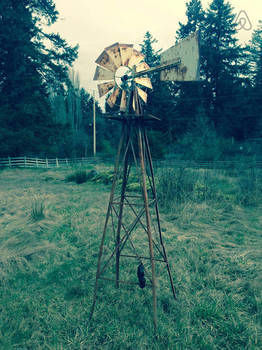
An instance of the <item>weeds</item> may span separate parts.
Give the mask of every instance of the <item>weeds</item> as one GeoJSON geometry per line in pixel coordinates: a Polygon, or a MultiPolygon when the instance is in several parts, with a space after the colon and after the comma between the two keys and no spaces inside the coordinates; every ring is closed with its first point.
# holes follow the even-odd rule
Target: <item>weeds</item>
{"type": "Polygon", "coordinates": [[[238,199],[239,203],[245,206],[253,205],[257,205],[261,199],[262,195],[262,173],[260,170],[253,168],[249,168],[243,175],[238,177],[238,185],[239,189],[238,194],[238,199]]]}
{"type": "Polygon", "coordinates": [[[74,173],[70,174],[66,177],[66,181],[71,182],[76,182],[77,184],[81,184],[86,182],[88,179],[87,173],[86,170],[76,170],[74,173]]]}
{"type": "Polygon", "coordinates": [[[245,206],[254,206],[258,205],[262,195],[262,174],[260,170],[252,168],[241,172],[238,177],[231,178],[227,176],[225,171],[218,170],[198,169],[187,169],[183,168],[175,169],[168,168],[158,171],[157,176],[157,190],[159,202],[163,209],[170,211],[185,203],[195,203],[208,202],[210,205],[220,203],[224,203],[224,205],[233,204],[239,204],[245,206]]]}
{"type": "Polygon", "coordinates": [[[33,200],[31,209],[30,218],[32,221],[36,222],[41,220],[45,218],[45,214],[44,211],[45,209],[44,202],[41,198],[37,198],[33,200]]]}

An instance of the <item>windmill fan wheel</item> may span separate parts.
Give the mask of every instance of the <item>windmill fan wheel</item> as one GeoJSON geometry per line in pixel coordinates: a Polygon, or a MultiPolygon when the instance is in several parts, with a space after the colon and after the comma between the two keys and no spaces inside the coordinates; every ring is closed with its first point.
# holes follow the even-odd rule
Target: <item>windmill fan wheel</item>
{"type": "MultiPolygon", "coordinates": [[[[152,89],[152,85],[150,79],[146,77],[134,77],[132,72],[140,72],[149,69],[148,65],[144,60],[144,55],[133,48],[133,45],[115,43],[105,49],[95,62],[97,63],[96,71],[93,80],[105,82],[98,84],[99,98],[108,94],[108,96],[106,101],[111,108],[115,106],[117,99],[121,94],[120,112],[125,112],[128,108],[127,103],[129,94],[135,90],[145,104],[147,101],[147,95],[146,88],[152,89]]],[[[133,94],[132,108],[135,112],[135,99],[133,94]]]]}

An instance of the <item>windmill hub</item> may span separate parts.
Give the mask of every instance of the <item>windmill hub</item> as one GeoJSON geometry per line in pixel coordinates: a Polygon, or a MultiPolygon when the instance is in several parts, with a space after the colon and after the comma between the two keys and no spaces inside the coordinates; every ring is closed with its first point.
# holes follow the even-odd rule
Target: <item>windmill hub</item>
{"type": "Polygon", "coordinates": [[[142,54],[133,48],[133,45],[116,43],[104,49],[104,50],[95,62],[98,64],[93,80],[104,81],[103,83],[98,84],[99,97],[107,95],[106,102],[112,109],[119,100],[120,100],[119,112],[124,112],[128,111],[132,112],[136,112],[135,95],[138,95],[139,99],[143,101],[143,103],[147,103],[147,93],[148,89],[152,89],[152,85],[149,77],[136,77],[134,73],[145,71],[150,68],[144,60],[145,58],[142,54]]]}
{"type": "Polygon", "coordinates": [[[121,66],[116,70],[115,75],[115,80],[116,84],[119,88],[123,90],[127,90],[131,89],[132,83],[131,79],[130,79],[132,76],[132,71],[129,67],[125,66],[121,66]]]}

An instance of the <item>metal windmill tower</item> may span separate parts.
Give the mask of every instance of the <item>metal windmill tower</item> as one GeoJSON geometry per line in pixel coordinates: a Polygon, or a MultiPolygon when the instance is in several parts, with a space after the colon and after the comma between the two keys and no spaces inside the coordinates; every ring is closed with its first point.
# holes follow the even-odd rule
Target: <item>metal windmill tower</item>
{"type": "Polygon", "coordinates": [[[107,213],[99,251],[93,302],[90,315],[91,320],[95,307],[99,284],[99,280],[114,281],[118,289],[120,284],[136,285],[142,288],[149,286],[152,290],[153,300],[153,317],[155,330],[157,326],[157,292],[158,278],[162,278],[165,268],[174,299],[176,299],[175,289],[162,235],[152,160],[146,129],[148,122],[156,118],[151,115],[144,113],[143,107],[147,101],[147,89],[152,89],[152,85],[149,77],[151,73],[160,72],[160,81],[198,81],[199,65],[199,51],[198,34],[196,33],[162,53],[160,66],[150,68],[144,60],[144,56],[132,47],[133,45],[116,43],[106,48],[96,61],[97,65],[94,80],[104,81],[98,85],[100,98],[108,93],[107,103],[110,107],[119,106],[119,110],[108,117],[122,122],[122,130],[115,163],[114,175],[107,213]],[[137,270],[131,262],[139,263],[137,270]],[[134,189],[134,179],[137,184],[134,189]]]}

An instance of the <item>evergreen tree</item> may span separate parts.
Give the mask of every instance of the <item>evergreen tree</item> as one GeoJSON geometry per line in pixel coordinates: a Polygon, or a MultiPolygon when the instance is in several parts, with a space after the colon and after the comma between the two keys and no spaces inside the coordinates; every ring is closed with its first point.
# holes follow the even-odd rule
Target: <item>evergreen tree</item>
{"type": "Polygon", "coordinates": [[[230,128],[234,117],[240,125],[243,115],[234,113],[234,106],[232,102],[237,95],[241,94],[241,87],[245,80],[247,73],[247,67],[244,63],[244,49],[238,44],[238,40],[235,36],[237,32],[236,28],[237,24],[234,21],[235,17],[231,5],[223,0],[213,0],[206,13],[205,24],[202,35],[203,39],[203,44],[201,50],[204,60],[202,65],[202,69],[204,82],[203,86],[205,95],[205,104],[208,114],[214,122],[217,129],[224,136],[236,136],[234,128],[230,128]]]}
{"type": "Polygon", "coordinates": [[[153,48],[156,43],[158,42],[152,35],[149,31],[147,31],[144,36],[144,39],[142,44],[140,44],[141,49],[141,53],[145,56],[145,62],[151,67],[156,66],[160,61],[160,54],[161,50],[157,50],[153,48]]]}
{"type": "MultiPolygon", "coordinates": [[[[147,103],[145,107],[148,112],[152,114],[161,119],[161,121],[157,122],[152,125],[152,129],[149,134],[149,136],[152,140],[151,145],[159,145],[158,150],[156,146],[153,150],[154,155],[161,155],[163,150],[159,149],[160,145],[163,149],[168,142],[171,142],[172,136],[171,127],[172,123],[171,121],[174,108],[172,101],[172,83],[160,81],[159,73],[154,73],[149,75],[153,86],[153,90],[147,90],[148,95],[148,99],[147,103]]],[[[145,61],[152,67],[158,65],[160,62],[160,54],[162,50],[156,50],[153,45],[157,43],[157,40],[147,31],[144,37],[143,43],[139,45],[141,46],[141,51],[145,56],[145,61]]]]}
{"type": "MultiPolygon", "coordinates": [[[[158,41],[152,35],[148,30],[144,35],[144,39],[142,44],[140,44],[141,52],[145,57],[145,62],[151,67],[153,67],[160,64],[160,54],[162,50],[161,49],[157,50],[154,47],[155,45],[158,41]]],[[[159,82],[159,73],[154,73],[150,75],[150,78],[154,89],[156,88],[159,82]]]]}
{"type": "Polygon", "coordinates": [[[67,120],[71,126],[72,130],[76,136],[77,138],[77,133],[81,128],[82,120],[81,97],[80,81],[79,74],[72,69],[72,70],[69,71],[69,78],[70,80],[67,85],[66,94],[66,98],[67,120]]]}
{"type": "Polygon", "coordinates": [[[184,148],[183,157],[187,159],[199,161],[211,161],[218,160],[221,156],[221,152],[220,141],[217,136],[216,131],[213,125],[208,118],[203,107],[199,106],[196,112],[196,118],[191,123],[188,127],[186,132],[179,141],[180,145],[184,148]]]}
{"type": "Polygon", "coordinates": [[[254,30],[249,48],[250,56],[249,55],[250,61],[250,68],[252,80],[254,86],[259,86],[261,89],[262,83],[262,22],[260,19],[259,23],[258,28],[254,30]]]}
{"type": "Polygon", "coordinates": [[[200,105],[204,106],[208,117],[213,121],[216,128],[222,136],[233,136],[237,138],[242,139],[246,133],[244,132],[247,128],[246,112],[247,108],[245,104],[246,100],[245,94],[248,88],[248,71],[246,61],[245,50],[238,44],[235,18],[231,5],[223,0],[213,0],[206,11],[203,11],[200,0],[191,0],[187,5],[187,21],[184,25],[180,23],[180,27],[177,32],[177,40],[185,37],[193,33],[196,29],[200,29],[200,50],[201,54],[200,61],[200,70],[201,84],[188,83],[180,85],[181,89],[178,95],[177,104],[178,110],[180,114],[191,115],[193,120],[197,116],[197,111],[196,107],[200,105]]]}
{"type": "MultiPolygon", "coordinates": [[[[176,104],[175,114],[176,124],[179,126],[176,131],[177,135],[178,136],[188,131],[197,118],[198,112],[198,108],[202,107],[202,87],[200,82],[189,82],[181,83],[175,83],[177,90],[175,97],[175,106],[176,104]]],[[[200,0],[192,0],[186,3],[186,13],[187,19],[185,24],[179,22],[179,28],[176,33],[176,42],[180,41],[199,30],[200,41],[201,43],[201,33],[204,27],[205,13],[202,7],[202,4],[200,0]]],[[[200,57],[200,64],[201,62],[202,55],[200,57]]]]}
{"type": "Polygon", "coordinates": [[[204,25],[204,21],[205,15],[204,11],[202,7],[202,4],[200,0],[190,0],[192,1],[186,3],[186,12],[187,20],[185,24],[180,23],[179,21],[179,28],[176,33],[176,41],[178,41],[187,37],[191,34],[197,31],[202,29],[204,25]]]}
{"type": "Polygon", "coordinates": [[[258,28],[254,30],[251,41],[249,47],[249,59],[251,80],[252,86],[249,87],[246,96],[248,96],[248,104],[247,119],[251,127],[252,125],[252,132],[247,133],[249,137],[262,137],[262,98],[261,100],[262,92],[262,21],[259,21],[258,28]]]}
{"type": "Polygon", "coordinates": [[[58,140],[60,139],[59,130],[65,135],[65,131],[54,123],[48,96],[48,84],[52,83],[52,87],[61,87],[63,82],[67,79],[66,67],[76,58],[76,48],[71,48],[57,35],[45,34],[42,28],[44,19],[48,25],[52,23],[57,19],[57,11],[52,0],[44,0],[40,2],[35,0],[7,0],[0,3],[0,122],[0,149],[1,155],[19,155],[31,153],[42,153],[54,151],[58,140]],[[52,43],[48,44],[48,38],[52,43]]]}

